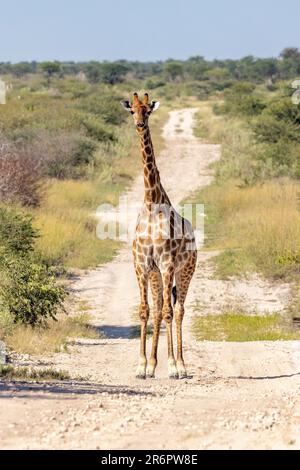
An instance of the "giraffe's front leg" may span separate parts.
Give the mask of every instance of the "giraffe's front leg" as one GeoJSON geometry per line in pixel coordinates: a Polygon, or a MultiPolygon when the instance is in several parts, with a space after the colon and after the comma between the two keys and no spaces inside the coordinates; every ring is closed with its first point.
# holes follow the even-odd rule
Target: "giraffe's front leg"
{"type": "Polygon", "coordinates": [[[166,323],[167,334],[168,350],[168,372],[169,378],[178,379],[178,373],[175,359],[174,355],[173,340],[172,325],[173,319],[172,294],[173,281],[174,277],[174,270],[173,266],[169,266],[163,275],[163,288],[164,286],[163,295],[164,301],[162,315],[166,323]]]}
{"type": "Polygon", "coordinates": [[[160,330],[162,319],[163,295],[163,291],[162,280],[160,272],[151,272],[150,279],[150,283],[152,292],[154,307],[154,325],[153,332],[152,349],[150,358],[147,369],[147,377],[151,378],[155,378],[155,372],[157,364],[157,353],[160,330]]]}
{"type": "Polygon", "coordinates": [[[139,362],[138,367],[136,373],[136,377],[141,379],[145,379],[146,377],[147,358],[146,355],[146,345],[147,325],[149,317],[148,292],[148,276],[144,275],[138,275],[138,279],[140,290],[141,299],[141,303],[139,309],[139,313],[141,325],[140,353],[139,362]]]}

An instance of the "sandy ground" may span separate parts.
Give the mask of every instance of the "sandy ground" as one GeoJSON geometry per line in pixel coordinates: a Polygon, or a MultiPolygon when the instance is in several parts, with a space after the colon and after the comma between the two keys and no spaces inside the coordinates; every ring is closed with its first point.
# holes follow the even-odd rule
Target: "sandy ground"
{"type": "MultiPolygon", "coordinates": [[[[60,354],[42,360],[42,365],[69,370],[72,377],[83,376],[86,380],[47,384],[11,382],[0,383],[0,447],[6,449],[261,449],[300,448],[300,342],[220,343],[196,342],[191,333],[191,322],[196,309],[198,313],[217,313],[227,305],[241,305],[249,311],[267,313],[284,309],[290,295],[288,285],[272,285],[255,276],[244,281],[220,281],[215,279],[211,259],[216,253],[199,252],[198,267],[188,295],[184,325],[185,356],[189,377],[181,381],[167,380],[166,339],[163,329],[159,346],[159,364],[155,380],[138,381],[134,375],[138,357],[139,340],[136,336],[134,313],[138,304],[138,291],[132,264],[131,249],[129,243],[113,261],[74,280],[72,288],[75,296],[89,304],[95,325],[104,333],[105,338],[97,340],[78,340],[71,354],[60,354]]],[[[194,190],[211,182],[213,177],[208,165],[220,157],[220,146],[206,144],[193,136],[192,128],[195,109],[172,111],[163,132],[167,146],[158,159],[163,183],[175,205],[194,190]]],[[[138,178],[127,196],[130,203],[141,202],[143,193],[142,179],[138,178]]]]}

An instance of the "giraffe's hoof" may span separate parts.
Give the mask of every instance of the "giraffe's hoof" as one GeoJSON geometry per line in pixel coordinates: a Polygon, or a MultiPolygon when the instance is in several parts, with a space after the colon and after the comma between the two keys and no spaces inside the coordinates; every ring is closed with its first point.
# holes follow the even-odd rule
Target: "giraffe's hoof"
{"type": "Polygon", "coordinates": [[[180,379],[184,379],[187,378],[187,374],[185,366],[183,362],[179,361],[177,363],[177,369],[179,376],[180,379]]]}
{"type": "Polygon", "coordinates": [[[186,379],[187,377],[187,372],[184,370],[180,371],[179,372],[179,379],[186,379]]]}
{"type": "Polygon", "coordinates": [[[147,369],[146,376],[147,378],[154,379],[155,377],[155,371],[150,369],[148,371],[147,369]]]}
{"type": "Polygon", "coordinates": [[[179,377],[178,372],[175,361],[171,360],[168,364],[168,375],[170,379],[178,379],[179,377]]]}
{"type": "Polygon", "coordinates": [[[176,373],[174,372],[170,373],[169,374],[169,379],[174,380],[178,380],[179,378],[179,376],[177,372],[176,373]]]}
{"type": "Polygon", "coordinates": [[[141,380],[145,380],[146,378],[146,373],[144,372],[137,372],[136,374],[136,378],[141,380]]]}

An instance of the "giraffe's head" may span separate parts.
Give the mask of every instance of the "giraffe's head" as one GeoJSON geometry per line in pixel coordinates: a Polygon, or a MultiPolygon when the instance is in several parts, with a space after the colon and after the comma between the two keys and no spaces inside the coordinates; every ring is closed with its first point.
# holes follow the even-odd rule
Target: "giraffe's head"
{"type": "Polygon", "coordinates": [[[129,101],[122,101],[121,103],[124,108],[133,115],[134,121],[138,132],[143,132],[148,126],[148,119],[152,112],[156,111],[159,107],[160,103],[155,101],[149,102],[149,95],[146,93],[144,96],[143,101],[140,100],[137,93],[135,93],[131,104],[129,101]]]}

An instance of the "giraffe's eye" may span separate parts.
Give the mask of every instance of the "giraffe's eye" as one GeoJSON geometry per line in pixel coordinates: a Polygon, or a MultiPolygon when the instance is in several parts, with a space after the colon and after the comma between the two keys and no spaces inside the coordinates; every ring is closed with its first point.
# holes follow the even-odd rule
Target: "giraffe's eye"
{"type": "Polygon", "coordinates": [[[133,115],[134,115],[134,113],[131,109],[130,113],[133,115]]]}

